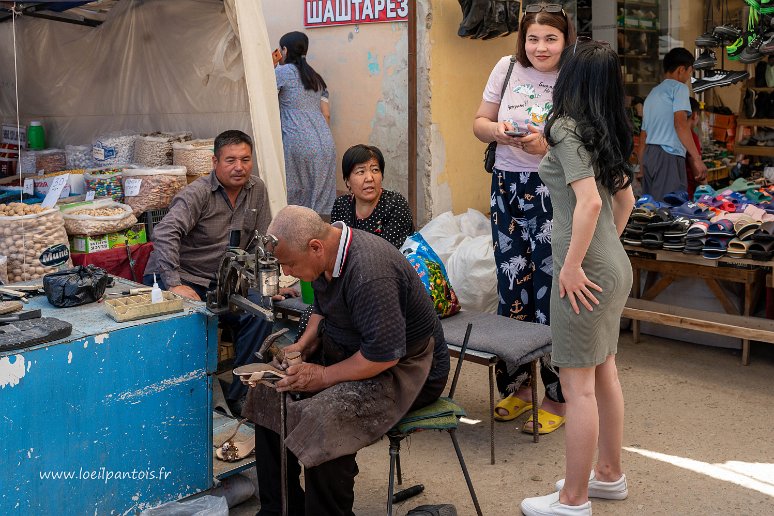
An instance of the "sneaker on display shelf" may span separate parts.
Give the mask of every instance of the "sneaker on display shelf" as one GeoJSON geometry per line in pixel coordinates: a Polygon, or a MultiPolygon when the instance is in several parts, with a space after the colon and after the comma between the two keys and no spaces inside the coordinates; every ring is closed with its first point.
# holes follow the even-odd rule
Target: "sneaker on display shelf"
{"type": "Polygon", "coordinates": [[[696,59],[694,63],[694,69],[699,70],[710,69],[714,67],[716,63],[716,59],[715,52],[708,49],[704,49],[696,59]]]}

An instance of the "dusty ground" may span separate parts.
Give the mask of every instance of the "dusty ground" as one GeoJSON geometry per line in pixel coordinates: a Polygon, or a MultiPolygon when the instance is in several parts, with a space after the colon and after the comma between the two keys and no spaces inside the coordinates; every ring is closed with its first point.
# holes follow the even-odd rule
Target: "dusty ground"
{"type": "MultiPolygon", "coordinates": [[[[774,514],[774,347],[760,344],[753,347],[751,366],[740,366],[739,352],[644,336],[644,341],[633,345],[630,332],[623,332],[617,357],[626,404],[624,466],[629,482],[630,495],[626,501],[593,501],[594,515],[664,514],[675,515],[735,515],[774,514]]],[[[483,421],[474,425],[462,424],[458,435],[484,514],[491,515],[519,514],[519,502],[525,497],[549,493],[555,480],[564,476],[564,428],[542,438],[538,444],[531,443],[531,436],[518,431],[526,415],[513,422],[496,424],[496,465],[489,465],[488,388],[486,367],[465,362],[457,398],[472,418],[483,421]]],[[[426,492],[397,506],[396,515],[405,515],[410,508],[429,503],[453,503],[461,516],[475,513],[447,433],[416,434],[401,450],[405,485],[424,484],[426,492]]],[[[355,513],[366,516],[384,514],[389,460],[386,439],[358,453],[360,473],[356,481],[355,513]]],[[[231,515],[253,515],[258,507],[254,499],[232,509],[231,515]]]]}

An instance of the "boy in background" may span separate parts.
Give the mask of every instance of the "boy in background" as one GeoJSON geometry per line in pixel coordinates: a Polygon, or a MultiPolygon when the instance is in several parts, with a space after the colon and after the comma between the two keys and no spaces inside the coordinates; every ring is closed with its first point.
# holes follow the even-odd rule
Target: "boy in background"
{"type": "Polygon", "coordinates": [[[691,165],[696,181],[701,182],[706,178],[706,168],[692,136],[692,132],[688,119],[691,109],[689,91],[686,85],[693,73],[694,56],[686,48],[674,48],[666,54],[663,61],[664,80],[650,92],[645,102],[640,144],[637,152],[641,167],[643,192],[652,195],[655,200],[662,201],[666,193],[687,190],[686,161],[691,165]]]}

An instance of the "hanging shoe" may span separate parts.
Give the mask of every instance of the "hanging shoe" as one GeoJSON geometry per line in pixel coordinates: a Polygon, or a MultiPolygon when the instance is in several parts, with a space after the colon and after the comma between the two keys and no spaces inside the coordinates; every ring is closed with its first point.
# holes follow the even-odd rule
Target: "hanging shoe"
{"type": "Polygon", "coordinates": [[[723,70],[712,70],[707,72],[703,78],[692,82],[692,86],[694,93],[699,93],[713,87],[720,87],[734,84],[749,77],[749,73],[745,71],[743,72],[735,72],[723,70]]]}
{"type": "Polygon", "coordinates": [[[708,49],[704,49],[696,59],[694,63],[694,69],[697,70],[711,69],[716,65],[716,61],[715,52],[708,49]]]}
{"type": "Polygon", "coordinates": [[[769,55],[774,54],[774,32],[770,32],[764,35],[763,40],[759,48],[760,52],[765,55],[769,55]]]}
{"type": "Polygon", "coordinates": [[[702,48],[713,48],[721,46],[722,44],[721,40],[712,32],[706,32],[699,36],[695,40],[695,46],[702,48]]]}
{"type": "Polygon", "coordinates": [[[723,44],[729,44],[739,39],[742,35],[742,30],[738,28],[731,25],[723,25],[713,28],[713,35],[723,44]]]}
{"type": "Polygon", "coordinates": [[[763,40],[763,36],[756,34],[753,38],[738,56],[739,62],[746,64],[751,64],[760,60],[763,56],[760,50],[763,40]]]}
{"type": "Polygon", "coordinates": [[[745,35],[738,37],[734,42],[729,45],[725,45],[727,56],[730,60],[738,60],[740,55],[747,46],[748,42],[748,37],[745,35]]]}

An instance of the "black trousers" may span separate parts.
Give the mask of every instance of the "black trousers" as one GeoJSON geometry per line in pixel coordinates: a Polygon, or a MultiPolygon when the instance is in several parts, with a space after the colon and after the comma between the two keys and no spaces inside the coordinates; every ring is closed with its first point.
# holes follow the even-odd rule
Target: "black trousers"
{"type": "MultiPolygon", "coordinates": [[[[343,456],[324,463],[312,468],[305,468],[304,474],[306,491],[301,488],[300,481],[301,467],[297,458],[287,450],[288,503],[288,515],[293,516],[354,516],[352,509],[354,501],[354,480],[359,471],[354,454],[343,456]]],[[[261,507],[258,516],[277,516],[281,515],[280,450],[280,441],[277,433],[256,424],[255,428],[256,442],[256,466],[261,507]]]]}

